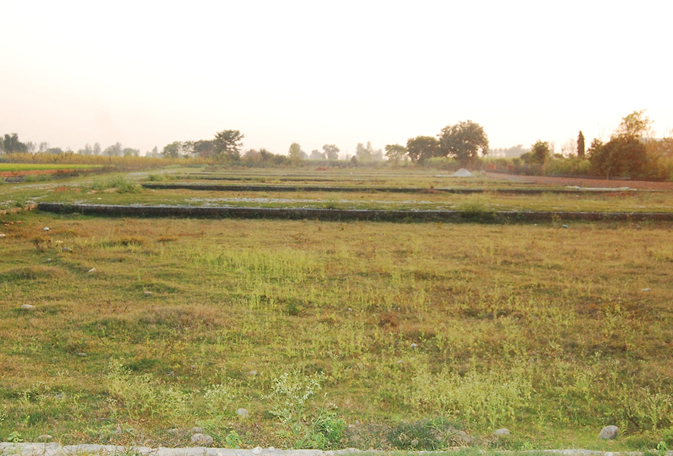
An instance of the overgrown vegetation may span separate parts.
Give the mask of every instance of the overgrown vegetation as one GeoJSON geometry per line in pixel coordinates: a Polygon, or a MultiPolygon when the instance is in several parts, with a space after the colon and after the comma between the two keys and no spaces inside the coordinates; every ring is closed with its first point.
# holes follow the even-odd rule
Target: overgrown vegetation
{"type": "Polygon", "coordinates": [[[258,446],[332,448],[438,449],[471,443],[502,448],[568,447],[609,448],[594,439],[601,425],[618,424],[623,435],[614,448],[654,449],[659,442],[671,446],[673,316],[668,302],[672,292],[670,226],[594,225],[497,226],[421,224],[166,220],[108,220],[23,213],[5,216],[0,249],[0,371],[0,439],[33,440],[47,432],[60,441],[163,445],[188,445],[190,427],[198,425],[215,438],[215,446],[258,446]],[[513,430],[511,439],[493,439],[489,433],[500,426],[513,430]],[[239,419],[236,409],[247,408],[250,417],[239,419]],[[36,306],[34,310],[20,310],[22,303],[36,306]]]}

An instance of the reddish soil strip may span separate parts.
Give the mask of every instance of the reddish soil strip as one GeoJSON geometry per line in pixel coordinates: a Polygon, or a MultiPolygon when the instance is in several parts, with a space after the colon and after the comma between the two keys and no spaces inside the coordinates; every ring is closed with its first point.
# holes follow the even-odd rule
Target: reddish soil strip
{"type": "Polygon", "coordinates": [[[657,182],[629,180],[611,180],[583,177],[563,177],[541,176],[514,175],[503,173],[488,173],[487,171],[486,176],[495,179],[504,179],[546,185],[571,186],[586,187],[599,187],[614,188],[625,187],[650,190],[673,190],[673,182],[657,182]]]}
{"type": "Polygon", "coordinates": [[[59,169],[37,170],[15,171],[8,171],[0,172],[0,177],[13,177],[26,175],[47,174],[55,174],[61,172],[71,172],[76,170],[74,169],[61,168],[59,169]]]}

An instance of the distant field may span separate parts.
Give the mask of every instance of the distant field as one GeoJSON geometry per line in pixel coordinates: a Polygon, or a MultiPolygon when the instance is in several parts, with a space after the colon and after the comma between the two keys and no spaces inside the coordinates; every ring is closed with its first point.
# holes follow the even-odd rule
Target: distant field
{"type": "Polygon", "coordinates": [[[83,169],[93,169],[102,167],[102,165],[67,164],[35,164],[13,163],[0,163],[0,172],[15,172],[28,171],[51,170],[58,170],[62,169],[66,170],[83,169]]]}

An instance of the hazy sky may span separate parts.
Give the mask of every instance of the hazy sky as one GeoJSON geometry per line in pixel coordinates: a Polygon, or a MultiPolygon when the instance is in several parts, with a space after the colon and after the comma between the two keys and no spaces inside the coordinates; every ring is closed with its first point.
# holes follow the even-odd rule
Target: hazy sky
{"type": "Polygon", "coordinates": [[[659,137],[673,128],[673,89],[671,85],[672,1],[407,1],[184,1],[60,1],[0,0],[0,133],[18,132],[20,139],[77,150],[87,143],[100,142],[103,148],[115,142],[144,151],[178,140],[211,139],[216,131],[236,128],[245,134],[245,149],[264,147],[276,153],[286,153],[290,143],[297,141],[307,153],[329,142],[352,154],[357,143],[371,141],[375,149],[419,135],[437,135],[443,126],[470,119],[484,126],[492,147],[529,146],[538,139],[556,141],[556,151],[582,128],[588,141],[597,136],[607,138],[623,116],[637,109],[646,109],[659,137]]]}

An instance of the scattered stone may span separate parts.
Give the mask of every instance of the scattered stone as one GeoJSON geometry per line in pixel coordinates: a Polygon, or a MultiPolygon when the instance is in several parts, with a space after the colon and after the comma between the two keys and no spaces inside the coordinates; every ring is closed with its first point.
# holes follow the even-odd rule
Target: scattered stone
{"type": "Polygon", "coordinates": [[[475,440],[464,431],[461,430],[456,433],[452,438],[457,444],[462,445],[469,446],[473,444],[475,440]]]}
{"type": "Polygon", "coordinates": [[[640,291],[642,292],[649,292],[650,290],[650,288],[645,288],[640,291]]]}
{"type": "Polygon", "coordinates": [[[495,430],[493,433],[493,435],[498,437],[511,435],[510,434],[510,431],[506,428],[502,428],[495,430]]]}
{"type": "Polygon", "coordinates": [[[171,428],[173,429],[169,429],[167,432],[172,435],[177,435],[179,433],[179,429],[175,428],[171,428]]]}
{"type": "Polygon", "coordinates": [[[59,400],[64,400],[66,397],[65,393],[61,392],[57,392],[54,397],[59,400]]]}
{"type": "Polygon", "coordinates": [[[154,294],[150,291],[144,291],[143,293],[145,294],[143,295],[150,296],[154,294]]]}
{"type": "Polygon", "coordinates": [[[77,354],[76,352],[77,356],[82,357],[87,357],[87,353],[82,352],[78,352],[77,354]]]}
{"type": "Polygon", "coordinates": [[[272,452],[276,449],[273,447],[269,447],[268,450],[270,452],[272,452]]]}
{"type": "Polygon", "coordinates": [[[192,434],[201,434],[203,433],[203,429],[200,427],[199,427],[196,426],[191,429],[192,434]]]}
{"type": "Polygon", "coordinates": [[[249,416],[249,412],[245,409],[243,408],[239,408],[238,410],[237,408],[236,414],[242,419],[244,419],[248,417],[249,416]]]}
{"type": "Polygon", "coordinates": [[[20,308],[21,310],[30,311],[35,310],[35,306],[28,304],[23,304],[20,308]]]}
{"type": "Polygon", "coordinates": [[[52,261],[52,259],[50,258],[48,258],[44,261],[47,263],[53,262],[52,261]]]}
{"type": "Polygon", "coordinates": [[[418,344],[414,343],[413,343],[409,346],[412,348],[417,348],[418,346],[418,344]]]}
{"type": "Polygon", "coordinates": [[[213,439],[210,435],[199,433],[195,433],[191,438],[191,443],[200,446],[209,446],[213,444],[213,439]]]}
{"type": "Polygon", "coordinates": [[[96,271],[96,270],[97,269],[93,268],[89,270],[88,269],[88,273],[92,273],[96,271]]]}
{"type": "Polygon", "coordinates": [[[598,437],[599,439],[603,439],[608,440],[616,439],[618,435],[618,427],[613,425],[609,425],[609,426],[604,427],[601,431],[598,437]]]}
{"type": "Polygon", "coordinates": [[[3,233],[0,233],[0,237],[5,237],[7,236],[3,233]]]}
{"type": "Polygon", "coordinates": [[[44,435],[40,435],[38,438],[39,441],[47,441],[52,440],[53,437],[51,435],[45,434],[44,435]]]}
{"type": "Polygon", "coordinates": [[[350,312],[353,312],[353,309],[352,308],[348,308],[349,313],[350,312]]]}
{"type": "Polygon", "coordinates": [[[568,227],[568,225],[562,225],[562,229],[563,228],[567,229],[568,227]]]}
{"type": "Polygon", "coordinates": [[[45,227],[44,226],[43,231],[49,231],[51,230],[47,227],[45,227]]]}
{"type": "Polygon", "coordinates": [[[61,250],[61,252],[71,253],[72,251],[72,249],[67,247],[63,247],[61,250]]]}
{"type": "Polygon", "coordinates": [[[255,447],[252,451],[252,455],[253,454],[257,455],[262,453],[262,448],[258,446],[259,447],[255,447]]]}
{"type": "Polygon", "coordinates": [[[255,370],[251,370],[249,373],[249,375],[254,376],[258,375],[257,374],[257,371],[255,370]]]}

